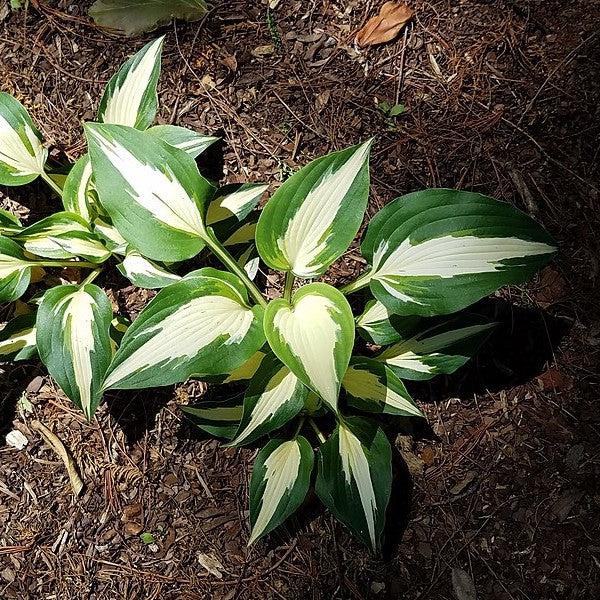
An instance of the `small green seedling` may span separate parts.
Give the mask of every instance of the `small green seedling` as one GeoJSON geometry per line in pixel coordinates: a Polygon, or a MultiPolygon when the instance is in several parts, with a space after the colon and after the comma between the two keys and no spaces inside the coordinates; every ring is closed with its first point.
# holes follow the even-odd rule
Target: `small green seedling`
{"type": "Polygon", "coordinates": [[[374,552],[380,549],[392,483],[392,449],[384,426],[398,417],[424,417],[403,383],[451,373],[466,363],[493,325],[464,309],[502,286],[524,282],[549,261],[556,249],[551,238],[532,218],[506,204],[477,193],[444,189],[418,191],[394,199],[370,220],[359,249],[368,267],[357,279],[338,289],[321,279],[332,265],[345,254],[361,227],[369,196],[369,158],[372,140],[317,158],[290,176],[258,211],[257,207],[268,186],[249,184],[218,188],[200,174],[195,160],[215,139],[180,127],[155,124],[162,38],[143,47],[110,81],[101,100],[96,121],[84,124],[89,149],[70,169],[65,181],[48,170],[46,146],[25,109],[7,94],[0,94],[0,184],[24,185],[41,176],[61,198],[62,209],[36,223],[24,225],[9,211],[0,212],[0,301],[19,302],[19,314],[0,331],[0,355],[19,361],[38,355],[63,391],[91,420],[106,391],[173,385],[192,378],[224,382],[223,399],[183,408],[192,421],[211,434],[227,439],[230,446],[260,445],[250,484],[251,544],[282,524],[303,502],[311,486],[327,508],[374,552]],[[131,324],[117,315],[105,291],[93,282],[102,271],[114,267],[135,286],[160,290],[131,324]],[[282,294],[269,302],[255,279],[261,263],[282,277],[282,294]],[[42,269],[60,275],[65,283],[44,290],[44,284],[30,285],[42,269]],[[202,252],[211,252],[225,269],[197,265],[202,252]],[[245,396],[226,398],[231,382],[246,382],[245,396]],[[76,269],[90,273],[77,278],[76,269]]]}

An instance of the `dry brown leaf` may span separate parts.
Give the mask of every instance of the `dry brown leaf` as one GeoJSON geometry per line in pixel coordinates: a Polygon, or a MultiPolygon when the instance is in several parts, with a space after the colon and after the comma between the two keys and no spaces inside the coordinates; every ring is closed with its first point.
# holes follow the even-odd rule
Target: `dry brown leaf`
{"type": "Polygon", "coordinates": [[[31,424],[31,428],[39,432],[44,440],[62,460],[66,467],[72,489],[75,496],[79,496],[82,491],[84,484],[80,476],[76,463],[59,438],[39,421],[35,420],[31,424]]]}
{"type": "Polygon", "coordinates": [[[377,16],[371,18],[366,24],[358,33],[356,37],[356,43],[361,47],[385,43],[393,40],[414,14],[411,8],[401,2],[391,1],[385,3],[377,16]]]}

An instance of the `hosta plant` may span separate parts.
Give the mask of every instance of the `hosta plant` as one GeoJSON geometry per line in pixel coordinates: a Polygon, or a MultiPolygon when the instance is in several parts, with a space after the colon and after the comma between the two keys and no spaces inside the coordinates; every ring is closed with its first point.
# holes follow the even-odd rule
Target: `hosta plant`
{"type": "Polygon", "coordinates": [[[252,184],[218,187],[200,174],[196,159],[215,139],[177,126],[154,125],[162,39],[146,45],[111,79],[100,102],[96,121],[84,124],[88,150],[66,173],[50,171],[42,138],[22,105],[6,94],[0,95],[0,184],[24,185],[41,176],[63,201],[60,211],[26,226],[11,212],[0,212],[0,298],[15,303],[15,315],[0,332],[0,354],[20,361],[38,356],[63,392],[91,419],[106,391],[173,385],[194,378],[224,384],[217,398],[183,410],[195,424],[233,446],[259,446],[250,484],[250,543],[259,539],[286,520],[303,503],[311,486],[328,509],[374,552],[380,548],[392,482],[391,436],[398,417],[423,418],[403,383],[453,372],[464,364],[494,326],[464,309],[503,286],[524,282],[549,260],[555,250],[550,236],[528,216],[508,205],[477,193],[443,189],[425,190],[398,197],[369,221],[359,249],[367,265],[360,277],[338,289],[324,280],[330,266],[346,253],[361,227],[368,201],[370,140],[312,161],[286,180],[259,211],[257,205],[267,186],[252,184]],[[113,266],[135,286],[160,290],[131,324],[118,317],[97,276],[113,266]],[[266,268],[281,275],[279,287],[270,287],[268,300],[255,275],[266,268]]]}

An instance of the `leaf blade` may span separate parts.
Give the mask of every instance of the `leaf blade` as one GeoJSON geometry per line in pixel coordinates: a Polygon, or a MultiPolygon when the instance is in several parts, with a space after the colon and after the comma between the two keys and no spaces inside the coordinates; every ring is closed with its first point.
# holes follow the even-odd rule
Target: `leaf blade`
{"type": "Polygon", "coordinates": [[[277,299],[268,304],[265,314],[265,334],[271,348],[277,357],[308,387],[320,395],[332,411],[337,411],[337,402],[341,381],[345,373],[349,362],[354,340],[354,324],[351,309],[345,297],[333,287],[323,283],[313,283],[302,287],[296,291],[290,303],[283,299],[277,299]]]}
{"type": "Polygon", "coordinates": [[[368,161],[372,139],[365,143],[315,160],[290,177],[275,193],[263,209],[258,223],[256,240],[259,253],[266,264],[273,268],[292,273],[301,278],[316,278],[347,249],[358,231],[367,205],[369,185],[368,161]]]}
{"type": "Polygon", "coordinates": [[[252,530],[248,545],[252,544],[284,522],[302,503],[309,488],[314,459],[313,450],[305,438],[299,436],[292,440],[272,440],[261,450],[256,459],[250,484],[250,517],[252,530]]]}

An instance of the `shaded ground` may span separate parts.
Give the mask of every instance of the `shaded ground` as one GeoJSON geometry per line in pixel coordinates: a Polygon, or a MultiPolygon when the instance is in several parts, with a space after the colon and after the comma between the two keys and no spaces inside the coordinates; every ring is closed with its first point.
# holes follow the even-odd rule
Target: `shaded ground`
{"type": "MultiPolygon", "coordinates": [[[[224,137],[224,173],[227,181],[274,181],[318,155],[376,134],[370,214],[400,193],[438,185],[475,189],[511,202],[538,218],[560,242],[561,254],[528,288],[503,291],[503,301],[489,307],[504,323],[477,361],[453,378],[413,390],[429,415],[434,435],[397,442],[412,475],[414,488],[408,525],[402,534],[409,480],[402,478],[404,498],[390,505],[390,558],[374,561],[332,518],[310,502],[289,528],[247,551],[247,486],[253,451],[225,450],[187,430],[175,406],[202,394],[202,385],[116,396],[99,413],[98,422],[88,426],[37,367],[6,367],[0,386],[4,432],[16,425],[30,439],[25,451],[0,446],[0,599],[246,599],[455,598],[451,575],[462,568],[474,582],[480,599],[592,599],[600,596],[598,364],[600,329],[598,295],[600,24],[600,5],[594,1],[517,0],[413,1],[417,19],[396,43],[359,53],[352,48],[353,33],[380,5],[370,0],[281,0],[269,28],[262,3],[229,1],[202,23],[167,28],[161,95],[161,119],[224,137]],[[35,417],[55,431],[81,464],[87,491],[74,503],[63,467],[28,424],[35,417]],[[390,121],[377,106],[382,101],[405,104],[407,112],[390,121]],[[212,555],[223,565],[212,575],[199,563],[199,554],[212,555]],[[15,404],[24,388],[34,414],[15,413],[15,404]],[[141,543],[140,532],[152,532],[155,545],[141,543]]],[[[31,2],[29,10],[7,16],[0,25],[0,88],[16,95],[28,106],[58,156],[77,157],[84,149],[79,121],[92,117],[104,83],[126,56],[144,43],[111,38],[89,25],[85,15],[88,2],[31,2]]],[[[17,200],[39,217],[53,202],[44,189],[35,185],[16,190],[1,189],[4,203],[17,200]]],[[[362,267],[352,250],[334,273],[343,280],[362,267]]],[[[130,290],[112,290],[121,306],[134,309],[141,299],[130,290]]]]}

